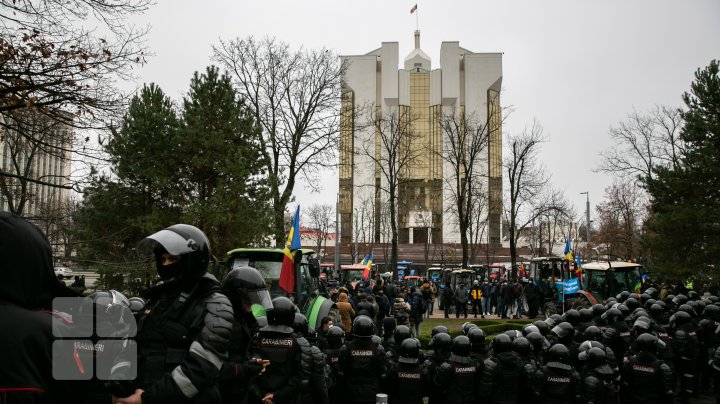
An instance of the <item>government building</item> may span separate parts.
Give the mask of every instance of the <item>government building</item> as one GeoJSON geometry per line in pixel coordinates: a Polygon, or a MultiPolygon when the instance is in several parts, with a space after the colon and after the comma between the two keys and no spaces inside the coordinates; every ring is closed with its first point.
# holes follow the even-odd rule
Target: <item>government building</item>
{"type": "Polygon", "coordinates": [[[502,114],[500,100],[502,77],[502,53],[478,53],[462,48],[458,42],[441,42],[439,67],[433,68],[430,57],[420,48],[420,32],[415,31],[415,47],[400,63],[398,42],[383,42],[379,48],[362,55],[341,56],[345,69],[341,109],[339,182],[340,202],[340,243],[344,246],[354,243],[390,243],[390,225],[387,207],[393,174],[396,178],[398,244],[452,244],[460,242],[454,198],[453,183],[465,180],[463,173],[456,175],[447,157],[450,145],[449,132],[444,124],[446,117],[472,117],[485,128],[487,142],[473,169],[480,180],[479,193],[485,199],[480,212],[483,237],[478,243],[500,247],[502,207],[502,114]]]}

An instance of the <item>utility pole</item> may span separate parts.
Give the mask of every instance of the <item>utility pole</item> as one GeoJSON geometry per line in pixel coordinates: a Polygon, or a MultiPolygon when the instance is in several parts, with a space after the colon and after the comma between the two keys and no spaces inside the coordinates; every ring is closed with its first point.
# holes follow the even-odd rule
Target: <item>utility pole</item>
{"type": "Polygon", "coordinates": [[[590,210],[589,195],[589,191],[585,191],[587,192],[582,192],[579,194],[585,194],[587,198],[586,201],[586,243],[590,243],[591,240],[590,235],[590,210]]]}

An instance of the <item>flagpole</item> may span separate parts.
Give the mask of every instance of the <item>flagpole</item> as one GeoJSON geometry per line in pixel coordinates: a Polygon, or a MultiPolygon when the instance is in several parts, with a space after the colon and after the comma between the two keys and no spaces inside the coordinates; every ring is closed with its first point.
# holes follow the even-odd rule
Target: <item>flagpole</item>
{"type": "Polygon", "coordinates": [[[416,13],[416,31],[419,31],[419,12],[416,8],[415,15],[416,13]]]}

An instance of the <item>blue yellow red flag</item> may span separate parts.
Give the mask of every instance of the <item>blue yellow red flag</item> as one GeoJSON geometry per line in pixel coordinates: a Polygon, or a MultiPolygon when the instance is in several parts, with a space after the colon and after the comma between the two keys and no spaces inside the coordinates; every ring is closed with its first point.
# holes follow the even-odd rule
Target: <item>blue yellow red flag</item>
{"type": "Polygon", "coordinates": [[[301,248],[300,226],[299,222],[300,206],[298,206],[289,232],[288,239],[285,246],[282,266],[279,281],[279,287],[283,289],[286,293],[292,293],[294,289],[295,277],[295,268],[294,261],[296,251],[301,248]]]}
{"type": "Polygon", "coordinates": [[[571,241],[570,236],[566,237],[566,243],[564,251],[564,256],[565,260],[570,261],[572,261],[573,257],[573,253],[571,247],[571,241]]]}
{"type": "Polygon", "coordinates": [[[368,255],[364,259],[362,264],[365,265],[365,269],[363,271],[363,276],[362,274],[363,279],[367,280],[369,277],[370,271],[372,266],[373,258],[373,254],[371,250],[368,255]]]}

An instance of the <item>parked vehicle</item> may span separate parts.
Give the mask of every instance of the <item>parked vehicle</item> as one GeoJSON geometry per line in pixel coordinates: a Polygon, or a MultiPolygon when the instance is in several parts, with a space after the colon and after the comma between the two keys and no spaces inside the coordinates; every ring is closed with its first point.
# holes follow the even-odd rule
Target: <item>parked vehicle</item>
{"type": "Polygon", "coordinates": [[[582,276],[580,296],[575,297],[574,307],[588,307],[596,303],[601,302],[612,296],[614,296],[623,291],[627,291],[634,292],[640,289],[642,281],[642,275],[645,273],[642,265],[635,263],[630,263],[622,261],[597,261],[586,263],[582,265],[582,276]]]}
{"type": "MultiPolygon", "coordinates": [[[[291,296],[295,303],[307,317],[310,325],[317,329],[323,316],[329,315],[339,321],[339,317],[336,306],[333,301],[322,295],[327,295],[323,285],[319,280],[320,266],[315,256],[315,251],[311,249],[301,249],[302,255],[301,261],[295,268],[295,287],[291,296]]],[[[272,298],[287,295],[285,291],[279,287],[279,282],[284,254],[284,249],[268,248],[239,248],[227,252],[227,270],[243,266],[249,266],[258,270],[265,280],[272,298]]],[[[254,307],[253,313],[257,316],[265,315],[264,311],[254,307]]]]}
{"type": "Polygon", "coordinates": [[[72,270],[66,267],[54,267],[54,272],[57,278],[61,280],[65,279],[69,279],[72,278],[73,274],[72,270]]]}

